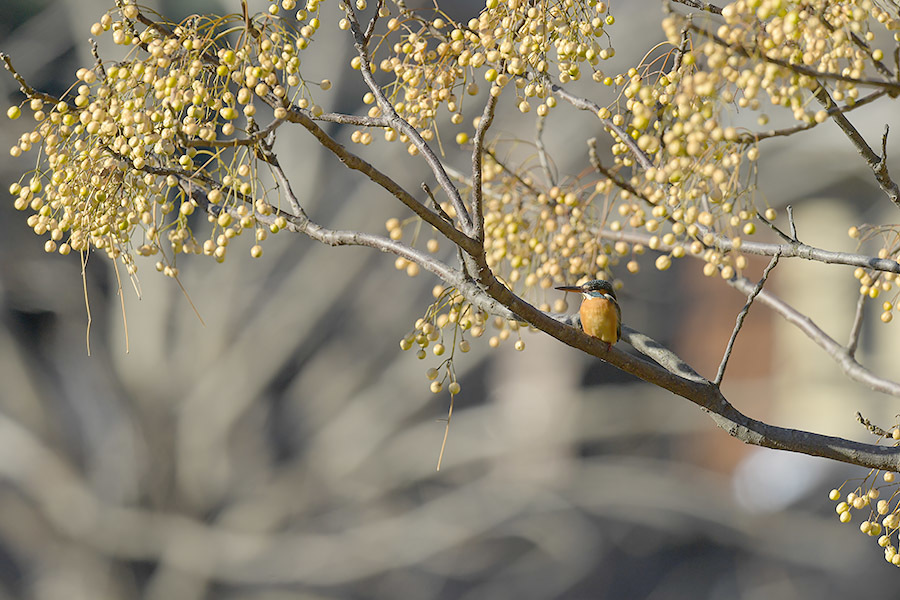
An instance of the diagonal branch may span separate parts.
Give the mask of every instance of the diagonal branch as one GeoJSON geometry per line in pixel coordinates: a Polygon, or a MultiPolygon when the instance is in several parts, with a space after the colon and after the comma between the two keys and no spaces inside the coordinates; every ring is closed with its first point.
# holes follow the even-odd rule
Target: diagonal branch
{"type": "Polygon", "coordinates": [[[492,123],[498,98],[493,94],[489,94],[483,113],[476,129],[473,142],[472,165],[472,216],[474,220],[474,226],[473,237],[483,244],[484,240],[483,187],[483,180],[482,175],[484,152],[484,141],[487,131],[492,123]]]}
{"type": "Polygon", "coordinates": [[[863,294],[859,294],[853,322],[851,326],[848,343],[846,347],[848,355],[855,359],[855,355],[858,345],[863,323],[864,311],[867,296],[863,294]]]}
{"type": "Polygon", "coordinates": [[[613,132],[620,141],[627,146],[637,162],[643,169],[648,169],[654,166],[652,161],[648,155],[637,146],[637,142],[623,129],[613,123],[612,119],[599,117],[599,111],[603,108],[592,101],[573,95],[565,89],[556,84],[551,84],[551,89],[561,98],[576,108],[594,113],[600,120],[606,128],[613,132]]]}
{"type": "Polygon", "coordinates": [[[886,80],[865,78],[855,78],[841,73],[821,71],[785,60],[769,56],[757,48],[748,48],[736,43],[730,43],[708,30],[693,23],[689,22],[687,26],[693,31],[705,37],[717,45],[727,48],[731,51],[745,58],[756,59],[785,68],[801,75],[806,75],[813,78],[848,82],[857,85],[870,86],[886,90],[892,94],[900,93],[900,83],[886,80]]]}
{"type": "MultiPolygon", "coordinates": [[[[874,390],[900,398],[900,383],[878,376],[856,361],[851,352],[829,336],[809,318],[770,292],[764,291],[758,295],[757,300],[768,306],[790,323],[798,328],[838,363],[842,370],[850,379],[860,382],[874,390]]],[[[652,234],[632,231],[628,232],[615,232],[605,229],[597,233],[606,238],[634,243],[641,243],[648,246],[652,234]]],[[[749,295],[755,286],[746,278],[736,278],[728,281],[729,285],[742,292],[749,295]]],[[[673,251],[674,247],[660,242],[656,247],[656,251],[665,253],[673,251]]],[[[778,249],[779,245],[772,245],[778,249]]]]}
{"type": "MultiPolygon", "coordinates": [[[[743,143],[754,143],[768,138],[788,136],[799,132],[809,130],[821,124],[814,120],[812,122],[799,124],[795,126],[779,129],[772,129],[767,131],[755,132],[745,132],[738,134],[737,141],[743,143]]],[[[846,114],[863,106],[865,106],[889,94],[887,90],[882,89],[873,92],[858,100],[851,105],[837,106],[833,106],[827,109],[829,116],[838,113],[846,114]]]]}
{"type": "MultiPolygon", "coordinates": [[[[523,300],[494,278],[485,284],[488,294],[529,324],[564,343],[605,361],[647,382],[670,391],[689,400],[707,412],[716,424],[730,435],[745,443],[817,456],[867,467],[894,471],[900,469],[900,448],[866,444],[831,436],[770,425],[746,416],[731,405],[714,384],[695,374],[677,375],[661,366],[630,355],[584,333],[578,329],[561,323],[523,300]]],[[[682,362],[673,353],[658,344],[657,353],[671,355],[676,362],[682,362]]]]}
{"type": "Polygon", "coordinates": [[[475,234],[474,222],[459,193],[447,174],[440,160],[416,129],[398,114],[374,78],[367,48],[367,41],[363,33],[352,2],[343,2],[357,52],[360,59],[360,69],[363,79],[375,97],[390,127],[406,135],[421,154],[431,169],[438,183],[445,192],[453,205],[462,224],[463,231],[470,236],[475,234]]]}
{"type": "MultiPolygon", "coordinates": [[[[838,112],[831,115],[831,117],[844,133],[866,162],[872,171],[878,184],[894,204],[900,207],[900,188],[891,178],[888,172],[886,161],[887,157],[886,142],[889,129],[886,125],[882,141],[883,156],[879,157],[872,149],[864,138],[843,113],[838,112]]],[[[835,103],[824,87],[820,86],[814,93],[815,98],[825,108],[833,107],[835,103]]]]}
{"type": "Polygon", "coordinates": [[[763,288],[771,270],[776,266],[781,255],[777,253],[773,257],[764,271],[761,278],[748,296],[746,304],[737,316],[735,326],[728,342],[714,381],[713,383],[718,387],[720,386],[738,334],[753,302],[763,288]]]}
{"type": "MultiPolygon", "coordinates": [[[[783,259],[796,257],[828,264],[841,264],[894,273],[900,273],[900,262],[892,259],[872,257],[873,256],[826,250],[798,241],[793,241],[788,235],[781,232],[781,236],[786,242],[782,244],[760,242],[742,241],[740,247],[742,253],[755,255],[774,256],[778,251],[783,259]]],[[[603,174],[611,180],[616,186],[653,205],[647,196],[628,182],[607,169],[602,169],[603,174]]],[[[723,252],[735,249],[734,242],[728,237],[715,234],[704,227],[699,230],[704,233],[713,233],[712,245],[718,250],[723,252]]],[[[758,217],[768,224],[770,223],[763,217],[758,217]]],[[[618,233],[614,235],[629,235],[618,233]]]]}
{"type": "Polygon", "coordinates": [[[287,111],[285,119],[292,122],[298,123],[308,130],[322,145],[337,156],[347,167],[361,172],[400,200],[418,216],[441,232],[448,239],[474,257],[481,251],[481,244],[456,228],[421,203],[391,178],[370,164],[348,150],[329,136],[303,111],[299,109],[292,109],[287,111]]]}

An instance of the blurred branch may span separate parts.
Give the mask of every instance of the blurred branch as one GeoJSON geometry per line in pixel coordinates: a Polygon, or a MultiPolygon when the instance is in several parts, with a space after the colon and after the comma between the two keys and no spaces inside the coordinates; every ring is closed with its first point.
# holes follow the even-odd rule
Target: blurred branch
{"type": "MultiPolygon", "coordinates": [[[[811,122],[781,129],[776,129],[760,132],[746,132],[738,134],[737,141],[744,143],[752,143],[774,137],[788,136],[802,131],[809,130],[821,124],[814,120],[811,122]]],[[[829,116],[839,113],[844,114],[866,105],[882,97],[889,95],[888,91],[883,89],[875,91],[850,105],[838,106],[833,106],[827,110],[829,116]]]]}
{"type": "Polygon", "coordinates": [[[710,3],[697,0],[672,0],[673,2],[706,12],[718,15],[722,15],[722,9],[717,6],[710,3]]]}
{"type": "MultiPolygon", "coordinates": [[[[675,373],[663,367],[632,356],[573,327],[562,324],[520,298],[494,278],[486,283],[488,294],[531,325],[565,344],[608,362],[618,368],[643,380],[687,399],[702,408],[721,429],[744,443],[816,456],[866,467],[893,471],[900,468],[900,447],[888,447],[861,443],[841,438],[770,425],[746,416],[729,403],[717,386],[704,378],[690,373],[675,373]]],[[[672,364],[682,363],[681,359],[659,344],[656,353],[670,357],[672,364]]],[[[765,298],[762,292],[758,298],[765,298]]]]}

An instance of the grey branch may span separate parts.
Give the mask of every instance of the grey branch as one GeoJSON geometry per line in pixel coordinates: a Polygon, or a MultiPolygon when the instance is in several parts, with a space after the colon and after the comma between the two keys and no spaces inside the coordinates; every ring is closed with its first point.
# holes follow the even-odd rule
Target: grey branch
{"type": "Polygon", "coordinates": [[[863,319],[865,313],[866,295],[859,294],[853,322],[851,326],[847,348],[847,352],[850,356],[855,358],[855,354],[858,346],[860,334],[862,329],[863,319]]]}
{"type": "Polygon", "coordinates": [[[472,165],[472,210],[474,222],[473,237],[483,244],[484,240],[483,188],[482,171],[484,152],[484,140],[487,132],[493,120],[498,97],[490,93],[476,130],[473,142],[472,165]]]}
{"type": "MultiPolygon", "coordinates": [[[[831,116],[872,170],[876,180],[881,188],[895,205],[900,206],[900,188],[890,177],[886,163],[886,143],[888,131],[887,125],[882,141],[883,156],[879,157],[872,149],[864,138],[842,112],[835,112],[831,116]]],[[[821,86],[813,93],[817,100],[823,107],[828,108],[834,106],[834,101],[825,89],[821,86]]]]}
{"type": "MultiPolygon", "coordinates": [[[[814,120],[812,122],[799,124],[795,126],[780,129],[776,129],[760,132],[740,133],[736,140],[743,143],[754,143],[768,138],[775,137],[787,136],[816,127],[819,123],[814,120]]],[[[877,90],[858,100],[851,106],[846,105],[842,106],[834,106],[827,110],[829,116],[836,113],[848,113],[872,102],[890,93],[886,90],[877,90]]]]}
{"type": "MultiPolygon", "coordinates": [[[[872,468],[894,471],[900,469],[900,448],[861,443],[836,437],[769,425],[744,415],[728,402],[717,386],[690,371],[682,374],[676,374],[667,368],[628,354],[557,320],[539,310],[517,296],[497,280],[486,282],[486,291],[501,304],[508,307],[522,320],[568,345],[609,362],[618,368],[647,382],[668,390],[691,401],[708,413],[715,423],[733,437],[748,444],[812,455],[872,468]]],[[[669,364],[683,364],[679,358],[660,344],[656,344],[655,353],[661,357],[669,357],[669,364]]]]}
{"type": "Polygon", "coordinates": [[[718,369],[714,383],[717,387],[721,385],[722,380],[738,334],[753,302],[757,296],[762,290],[771,271],[777,264],[781,254],[776,253],[773,257],[764,271],[761,278],[748,296],[746,304],[737,316],[735,326],[727,344],[724,354],[718,369]]]}
{"type": "MultiPolygon", "coordinates": [[[[842,370],[850,379],[860,382],[874,390],[894,396],[900,397],[900,383],[876,375],[856,361],[850,352],[829,336],[810,319],[770,292],[764,291],[758,295],[758,300],[771,308],[788,322],[796,326],[840,365],[842,370]]],[[[649,245],[651,234],[639,232],[615,232],[605,229],[597,233],[605,238],[649,245]]],[[[753,284],[748,279],[738,278],[728,281],[730,285],[742,292],[749,295],[753,288],[753,284]]],[[[674,247],[661,243],[656,250],[660,252],[670,252],[674,247]]],[[[776,250],[782,246],[772,245],[776,250]]]]}
{"type": "MultiPolygon", "coordinates": [[[[607,129],[614,133],[618,140],[625,144],[639,165],[644,169],[648,169],[654,166],[652,161],[647,154],[638,147],[636,141],[624,130],[620,127],[614,124],[612,120],[607,118],[600,118],[600,120],[607,129]]],[[[561,98],[576,108],[590,112],[599,117],[598,113],[602,107],[592,101],[573,95],[564,88],[556,84],[551,84],[551,89],[561,98]]]]}

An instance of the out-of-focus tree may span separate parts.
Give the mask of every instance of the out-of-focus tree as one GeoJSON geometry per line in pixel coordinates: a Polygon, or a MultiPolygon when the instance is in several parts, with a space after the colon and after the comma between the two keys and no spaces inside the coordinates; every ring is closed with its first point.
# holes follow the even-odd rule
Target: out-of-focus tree
{"type": "Polygon", "coordinates": [[[396,255],[396,266],[414,276],[425,270],[439,279],[432,304],[399,346],[439,360],[427,372],[432,392],[456,396],[461,391],[454,363],[493,322],[498,331],[486,341],[492,348],[511,338],[518,351],[526,347],[519,332],[529,327],[693,402],[727,433],[745,443],[818,456],[870,468],[870,475],[849,492],[832,490],[841,521],[849,521],[853,509],[869,512],[860,529],[879,540],[888,561],[899,565],[900,506],[878,497],[900,468],[900,425],[863,423],[883,444],[870,444],[767,424],[740,413],[720,391],[733,345],[752,303],[763,303],[808,335],[851,380],[881,392],[900,397],[900,384],[874,373],[855,359],[867,299],[880,304],[882,322],[892,321],[900,251],[896,226],[848,224],[849,235],[861,243],[857,254],[804,244],[789,207],[783,218],[757,198],[758,160],[768,138],[791,136],[801,153],[807,129],[835,124],[864,161],[887,200],[900,208],[900,189],[888,173],[888,129],[878,141],[866,140],[847,114],[900,95],[900,17],[894,4],[825,1],[741,0],[723,7],[691,0],[671,4],[662,24],[667,37],[624,73],[603,72],[603,63],[614,55],[616,21],[609,3],[595,0],[488,0],[479,14],[458,22],[438,7],[413,11],[402,2],[273,1],[267,14],[194,15],[177,24],[123,0],[92,27],[92,35],[111,35],[122,55],[97,59],[77,72],[78,82],[59,97],[35,90],[6,54],[1,56],[26,98],[7,112],[13,120],[28,110],[37,125],[10,149],[13,156],[34,151],[37,166],[9,188],[15,205],[52,254],[104,252],[116,264],[121,288],[138,274],[139,256],[154,257],[156,269],[176,281],[184,255],[206,255],[221,263],[250,235],[250,256],[259,258],[270,235],[299,234],[329,245],[358,245],[396,255]],[[582,332],[562,297],[550,302],[549,288],[600,279],[617,289],[641,266],[636,257],[649,251],[661,272],[681,258],[698,260],[704,273],[748,294],[715,376],[707,380],[667,348],[630,327],[622,326],[622,339],[638,352],[629,353],[582,332]],[[291,175],[296,158],[279,155],[276,140],[282,130],[301,127],[358,177],[366,178],[402,205],[384,235],[311,219],[305,207],[316,191],[291,175]],[[855,266],[856,283],[835,276],[833,287],[859,285],[860,298],[847,343],[839,343],[798,310],[763,289],[778,261],[799,259],[855,266]],[[306,79],[304,58],[322,25],[336,23],[356,52],[346,68],[356,70],[366,87],[366,114],[337,113],[328,93],[332,81],[306,79]],[[561,174],[540,133],[578,109],[595,114],[603,139],[585,134],[583,170],[561,174]],[[380,165],[377,145],[403,144],[411,161],[424,161],[431,178],[415,188],[402,183],[405,165],[380,165]],[[537,122],[537,137],[527,140],[491,136],[491,125],[498,110],[518,111],[537,122]],[[771,257],[757,283],[747,278],[749,255],[771,257]],[[328,129],[332,124],[353,127],[352,149],[341,145],[328,129]],[[472,167],[464,173],[452,168],[446,156],[470,151],[472,167]],[[772,229],[779,242],[755,241],[757,229],[772,229]],[[770,118],[783,122],[786,114],[794,123],[766,130],[770,118]]]}

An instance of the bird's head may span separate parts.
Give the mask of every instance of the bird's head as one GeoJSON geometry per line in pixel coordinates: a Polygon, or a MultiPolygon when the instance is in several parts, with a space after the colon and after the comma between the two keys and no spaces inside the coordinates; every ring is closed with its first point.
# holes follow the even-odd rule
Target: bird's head
{"type": "Polygon", "coordinates": [[[595,297],[608,296],[616,301],[616,296],[612,283],[606,280],[595,279],[587,282],[579,286],[563,286],[555,288],[562,291],[576,292],[581,293],[585,299],[595,297]]]}

